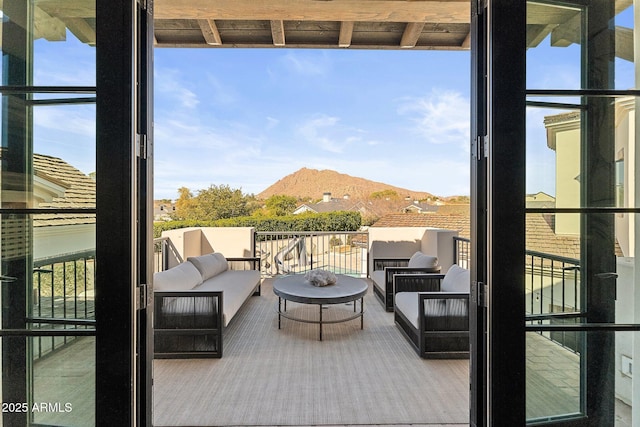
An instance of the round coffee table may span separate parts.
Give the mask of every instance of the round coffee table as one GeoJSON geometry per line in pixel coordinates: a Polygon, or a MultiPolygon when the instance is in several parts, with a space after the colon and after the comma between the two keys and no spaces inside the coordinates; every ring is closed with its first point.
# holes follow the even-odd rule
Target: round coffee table
{"type": "Polygon", "coordinates": [[[365,280],[345,275],[336,275],[337,279],[335,284],[322,287],[316,287],[306,280],[303,274],[278,277],[273,284],[273,291],[278,297],[278,328],[281,329],[281,316],[295,321],[319,324],[319,339],[322,340],[323,324],[345,322],[359,317],[363,330],[363,317],[364,311],[363,300],[369,286],[365,280]],[[287,301],[305,304],[319,304],[319,320],[306,319],[287,314],[286,304],[287,301]],[[354,302],[354,315],[332,320],[323,320],[322,310],[324,305],[339,304],[348,302],[354,302]],[[360,311],[356,312],[357,300],[360,299],[360,311]],[[282,301],[284,301],[284,310],[282,310],[282,301]]]}

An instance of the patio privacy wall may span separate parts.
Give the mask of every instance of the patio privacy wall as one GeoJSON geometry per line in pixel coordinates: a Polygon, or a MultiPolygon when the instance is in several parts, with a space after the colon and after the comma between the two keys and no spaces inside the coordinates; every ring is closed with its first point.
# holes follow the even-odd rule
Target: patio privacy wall
{"type": "MultiPolygon", "coordinates": [[[[218,252],[222,254],[226,257],[246,257],[253,256],[254,238],[255,229],[252,227],[192,227],[173,230],[163,231],[161,236],[169,238],[177,253],[185,260],[189,257],[202,255],[214,252],[218,252]]],[[[169,261],[169,267],[172,267],[180,263],[176,257],[171,257],[169,261]]]]}
{"type": "Polygon", "coordinates": [[[373,271],[373,259],[380,258],[410,258],[417,250],[429,255],[437,256],[443,272],[447,271],[454,261],[454,242],[453,238],[458,236],[458,231],[423,227],[369,227],[369,272],[373,271]]]}

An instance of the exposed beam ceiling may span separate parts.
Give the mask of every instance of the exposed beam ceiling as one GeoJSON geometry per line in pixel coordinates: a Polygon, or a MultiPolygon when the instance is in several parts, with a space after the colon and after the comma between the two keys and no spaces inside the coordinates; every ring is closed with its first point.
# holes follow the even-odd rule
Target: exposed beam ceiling
{"type": "MultiPolygon", "coordinates": [[[[391,49],[424,50],[468,50],[470,46],[470,0],[154,0],[154,42],[157,47],[220,48],[229,47],[391,49]]],[[[95,44],[95,0],[34,0],[35,38],[44,38],[51,41],[65,40],[67,29],[84,43],[95,44]]],[[[541,3],[529,3],[527,14],[527,47],[534,47],[549,37],[553,46],[561,47],[580,42],[581,11],[577,8],[562,7],[541,3]]],[[[616,56],[633,61],[633,34],[631,29],[616,26],[616,56]]],[[[633,0],[615,0],[616,14],[633,5],[633,0]]]]}

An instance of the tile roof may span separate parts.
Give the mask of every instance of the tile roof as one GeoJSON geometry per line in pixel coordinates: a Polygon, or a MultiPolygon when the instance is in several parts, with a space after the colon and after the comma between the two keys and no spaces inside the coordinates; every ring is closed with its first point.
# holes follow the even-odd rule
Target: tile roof
{"type": "Polygon", "coordinates": [[[426,227],[450,229],[459,231],[461,237],[470,238],[470,222],[469,215],[455,214],[443,214],[439,213],[429,213],[425,214],[419,213],[397,213],[385,215],[370,227],[426,227]]]}
{"type": "MultiPolygon", "coordinates": [[[[65,189],[61,196],[54,196],[51,200],[43,201],[38,204],[38,208],[96,208],[96,185],[93,179],[60,158],[39,154],[33,154],[33,161],[34,174],[44,180],[56,183],[65,189]]],[[[33,227],[65,225],[95,224],[95,215],[91,214],[38,214],[33,217],[33,227]]]]}
{"type": "MultiPolygon", "coordinates": [[[[580,259],[580,238],[576,235],[559,235],[554,232],[554,216],[536,213],[526,215],[526,249],[575,259],[580,259]]],[[[470,238],[470,218],[467,204],[467,211],[466,215],[457,209],[458,213],[432,213],[428,214],[410,213],[389,214],[383,217],[370,227],[427,227],[451,229],[459,231],[461,237],[470,238]]],[[[619,249],[616,244],[616,254],[620,253],[619,249]]]]}

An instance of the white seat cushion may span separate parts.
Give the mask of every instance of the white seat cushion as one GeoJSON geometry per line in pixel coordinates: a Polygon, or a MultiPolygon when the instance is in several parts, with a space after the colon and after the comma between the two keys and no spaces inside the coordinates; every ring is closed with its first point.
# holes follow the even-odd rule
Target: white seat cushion
{"type": "Polygon", "coordinates": [[[401,312],[407,319],[417,330],[418,326],[418,292],[401,292],[396,294],[395,295],[395,310],[401,312]]]}
{"type": "Polygon", "coordinates": [[[370,276],[374,285],[375,286],[379,289],[383,291],[385,290],[385,274],[384,270],[376,270],[372,272],[370,276]]]}
{"type": "Polygon", "coordinates": [[[223,323],[226,327],[242,305],[254,291],[260,280],[260,272],[256,270],[239,270],[235,271],[227,271],[205,280],[202,284],[195,288],[196,291],[223,291],[223,323]]]}
{"type": "Polygon", "coordinates": [[[183,262],[177,266],[165,271],[155,273],[153,277],[154,290],[159,291],[180,291],[189,290],[201,284],[202,282],[202,276],[198,269],[190,262],[183,262]]]}

